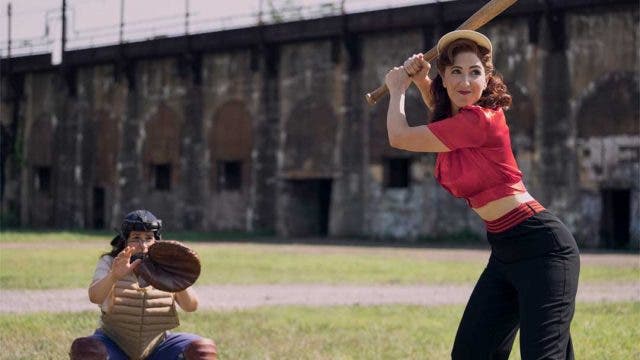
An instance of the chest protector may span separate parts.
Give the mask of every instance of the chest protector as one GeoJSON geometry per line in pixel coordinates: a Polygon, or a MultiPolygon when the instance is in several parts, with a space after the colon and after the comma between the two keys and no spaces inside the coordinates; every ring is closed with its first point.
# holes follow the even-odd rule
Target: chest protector
{"type": "Polygon", "coordinates": [[[116,282],[109,302],[108,311],[103,311],[101,319],[102,323],[102,330],[132,359],[143,359],[150,354],[159,343],[164,340],[165,331],[177,327],[179,323],[173,294],[150,287],[140,288],[134,276],[128,276],[116,282]]]}

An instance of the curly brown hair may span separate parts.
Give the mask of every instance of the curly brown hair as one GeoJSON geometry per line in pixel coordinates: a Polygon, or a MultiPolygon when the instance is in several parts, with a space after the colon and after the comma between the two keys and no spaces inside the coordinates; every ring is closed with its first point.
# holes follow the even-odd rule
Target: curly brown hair
{"type": "Polygon", "coordinates": [[[476,54],[483,65],[487,79],[487,87],[482,93],[480,98],[476,104],[482,107],[493,109],[503,108],[505,111],[511,105],[512,99],[502,78],[502,76],[495,71],[492,61],[492,56],[489,50],[483,47],[479,46],[473,41],[465,39],[460,39],[453,42],[445,47],[437,60],[438,76],[432,81],[431,92],[435,104],[432,118],[432,122],[440,121],[452,116],[451,107],[451,103],[446,89],[443,85],[443,78],[439,75],[444,73],[447,66],[453,65],[455,56],[460,53],[465,52],[471,52],[476,54]]]}

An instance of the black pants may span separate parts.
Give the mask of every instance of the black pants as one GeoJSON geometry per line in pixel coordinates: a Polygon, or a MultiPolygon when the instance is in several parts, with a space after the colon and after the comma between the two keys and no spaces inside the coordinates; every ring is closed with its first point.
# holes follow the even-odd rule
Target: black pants
{"type": "Polygon", "coordinates": [[[545,359],[574,359],[570,333],[570,325],[574,312],[580,265],[579,252],[573,236],[557,217],[545,210],[531,217],[513,228],[497,234],[487,233],[492,250],[489,261],[474,289],[460,323],[452,352],[452,359],[508,359],[517,332],[520,327],[520,348],[522,360],[545,359]]]}

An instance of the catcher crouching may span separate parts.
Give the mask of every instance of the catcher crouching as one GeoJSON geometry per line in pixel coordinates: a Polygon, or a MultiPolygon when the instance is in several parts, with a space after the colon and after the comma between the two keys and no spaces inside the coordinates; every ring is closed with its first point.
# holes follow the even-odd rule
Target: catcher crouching
{"type": "Polygon", "coordinates": [[[189,313],[198,308],[198,298],[191,286],[200,275],[200,262],[196,253],[177,241],[161,241],[160,231],[163,223],[147,210],[136,210],[126,215],[122,224],[120,234],[111,241],[112,251],[102,255],[98,263],[89,290],[90,301],[101,306],[101,324],[92,336],[75,339],[71,345],[70,356],[71,360],[158,359],[217,360],[217,350],[214,341],[189,333],[176,333],[168,331],[179,325],[176,304],[189,313]]]}

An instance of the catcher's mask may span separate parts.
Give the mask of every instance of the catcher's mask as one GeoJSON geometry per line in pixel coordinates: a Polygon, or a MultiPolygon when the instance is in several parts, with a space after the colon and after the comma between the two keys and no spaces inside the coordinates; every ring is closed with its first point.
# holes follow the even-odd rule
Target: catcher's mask
{"type": "Polygon", "coordinates": [[[146,210],[136,210],[126,215],[121,226],[121,236],[126,240],[131,232],[132,231],[152,231],[156,240],[161,240],[160,230],[162,227],[162,220],[158,219],[150,212],[146,210]]]}

